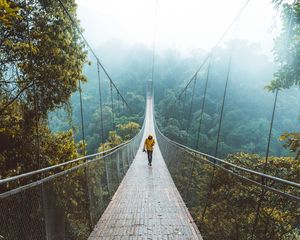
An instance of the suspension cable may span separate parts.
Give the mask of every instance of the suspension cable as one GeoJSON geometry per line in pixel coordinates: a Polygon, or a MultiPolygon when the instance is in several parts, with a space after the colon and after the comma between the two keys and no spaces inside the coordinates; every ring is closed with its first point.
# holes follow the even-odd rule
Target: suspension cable
{"type": "MultiPolygon", "coordinates": [[[[263,173],[265,174],[267,170],[268,159],[269,155],[269,151],[272,133],[273,124],[274,120],[276,107],[277,103],[279,89],[277,88],[276,87],[275,96],[275,97],[273,105],[272,115],[271,119],[267,145],[265,161],[263,167],[263,173]]],[[[251,239],[254,239],[255,230],[259,220],[261,205],[264,200],[266,192],[268,191],[266,189],[262,189],[258,201],[256,208],[255,218],[254,221],[251,234],[251,239]]],[[[261,183],[262,185],[266,185],[266,181],[262,176],[261,183]]]]}
{"type": "Polygon", "coordinates": [[[101,145],[104,141],[104,135],[103,118],[103,112],[102,97],[101,86],[100,69],[98,61],[97,64],[97,69],[98,81],[98,85],[99,101],[100,118],[101,122],[101,132],[100,147],[101,145]]]}
{"type": "Polygon", "coordinates": [[[264,172],[265,174],[267,169],[266,169],[268,161],[270,146],[272,134],[273,125],[274,121],[276,108],[278,96],[279,88],[277,87],[275,91],[275,96],[273,105],[272,116],[271,118],[269,131],[267,147],[266,151],[266,155],[265,160],[263,172],[264,172]]]}
{"type": "MultiPolygon", "coordinates": [[[[39,113],[39,105],[38,103],[39,99],[37,91],[36,81],[31,73],[33,83],[32,86],[33,87],[34,101],[35,122],[36,136],[37,147],[36,152],[37,150],[37,155],[36,159],[38,164],[38,169],[44,168],[43,164],[44,165],[42,161],[41,160],[41,150],[40,133],[39,124],[40,120],[39,113]]],[[[27,0],[25,0],[26,14],[27,33],[28,35],[28,42],[30,50],[29,52],[30,62],[29,61],[30,66],[29,66],[31,71],[33,71],[33,65],[34,67],[33,60],[33,55],[32,48],[33,48],[30,29],[29,22],[29,14],[30,16],[29,9],[29,5],[27,0]]],[[[45,211],[44,194],[44,184],[41,184],[41,187],[39,188],[39,192],[41,196],[41,201],[38,201],[38,204],[40,208],[41,208],[43,212],[45,211]]],[[[44,174],[42,172],[41,176],[43,177],[44,174]]]]}
{"type": "Polygon", "coordinates": [[[116,113],[118,118],[119,114],[117,113],[120,113],[121,109],[120,104],[120,98],[118,94],[117,95],[116,108],[116,113]]]}
{"type": "MultiPolygon", "coordinates": [[[[229,61],[227,69],[226,81],[224,91],[222,102],[220,117],[219,122],[217,134],[217,138],[215,152],[215,157],[217,157],[219,148],[220,135],[222,123],[224,111],[225,102],[227,94],[228,83],[229,81],[231,68],[233,55],[234,47],[234,42],[232,42],[232,44],[230,52],[229,61]]],[[[239,21],[239,17],[237,21],[236,22],[236,26],[234,35],[235,33],[236,36],[239,21]]],[[[235,37],[234,38],[235,40],[235,37]]]]}
{"type": "Polygon", "coordinates": [[[232,27],[238,20],[241,14],[247,6],[249,4],[250,0],[247,0],[242,7],[238,12],[237,14],[233,20],[229,25],[221,36],[218,40],[216,44],[212,47],[210,51],[204,59],[199,67],[190,79],[189,81],[184,88],[180,93],[179,96],[181,96],[186,88],[187,88],[194,79],[195,74],[199,72],[208,60],[209,59],[212,52],[216,47],[218,47],[221,42],[230,30],[232,27]]]}
{"type": "Polygon", "coordinates": [[[211,54],[210,52],[205,58],[201,64],[199,68],[193,75],[189,81],[180,93],[178,94],[178,98],[176,99],[180,99],[182,95],[188,88],[190,84],[191,84],[195,77],[206,63],[209,58],[211,54]]]}
{"type": "MultiPolygon", "coordinates": [[[[273,125],[274,120],[275,116],[277,102],[279,90],[279,87],[277,83],[276,85],[275,96],[273,106],[272,114],[269,131],[267,147],[266,152],[266,154],[264,166],[264,173],[266,172],[267,168],[268,161],[272,135],[273,125]]],[[[291,31],[293,18],[293,14],[292,13],[294,5],[296,1],[295,0],[290,11],[289,21],[288,24],[288,28],[285,45],[285,49],[286,51],[288,50],[289,42],[291,31]]],[[[290,60],[289,62],[288,54],[287,56],[287,64],[289,64],[290,60]]],[[[285,77],[287,78],[287,73],[285,77]]]]}
{"type": "Polygon", "coordinates": [[[182,105],[183,115],[185,115],[185,111],[186,107],[185,109],[186,102],[187,88],[184,93],[184,97],[182,105]]]}
{"type": "Polygon", "coordinates": [[[200,148],[199,147],[199,140],[201,131],[203,116],[205,104],[207,92],[208,83],[209,79],[210,71],[212,56],[211,54],[209,60],[208,64],[205,85],[204,90],[202,103],[201,108],[200,119],[198,128],[197,133],[196,149],[200,148]]]}
{"type": "MultiPolygon", "coordinates": [[[[42,168],[43,166],[43,164],[41,162],[41,157],[40,159],[41,151],[40,137],[39,124],[39,105],[38,103],[39,99],[37,91],[36,81],[33,79],[32,78],[33,84],[32,83],[34,98],[34,104],[35,120],[36,136],[37,150],[36,148],[37,154],[36,152],[37,155],[36,160],[37,158],[38,169],[42,168]]],[[[29,47],[30,49],[29,54],[30,60],[29,62],[30,66],[30,70],[33,71],[33,65],[34,67],[33,61],[32,42],[30,29],[29,22],[29,9],[28,2],[27,0],[25,1],[26,9],[26,18],[28,41],[29,47]]]]}
{"type": "Polygon", "coordinates": [[[87,40],[84,36],[83,33],[77,23],[73,18],[68,10],[64,4],[61,0],[58,0],[59,3],[63,9],[66,13],[68,17],[78,32],[81,36],[86,45],[94,57],[95,57],[96,61],[102,69],[105,74],[109,80],[111,84],[112,84],[116,91],[120,96],[122,100],[130,111],[131,111],[131,109],[124,97],[123,97],[121,93],[106,70],[96,54],[87,40]]]}
{"type": "Polygon", "coordinates": [[[85,155],[86,154],[85,139],[84,122],[83,109],[82,92],[81,84],[81,80],[78,81],[78,86],[80,101],[80,107],[81,123],[81,131],[82,135],[83,147],[83,155],[85,155]]]}
{"type": "Polygon", "coordinates": [[[114,112],[114,108],[113,93],[113,88],[111,82],[110,84],[110,91],[111,95],[110,93],[111,97],[111,104],[112,116],[111,114],[112,118],[112,127],[113,131],[115,129],[115,125],[114,112]]]}
{"type": "MultiPolygon", "coordinates": [[[[84,121],[83,106],[82,93],[81,80],[78,80],[78,88],[79,94],[80,112],[81,129],[82,141],[83,146],[82,150],[82,154],[85,155],[86,155],[85,137],[84,125],[84,121]]],[[[77,56],[78,54],[78,48],[77,50],[78,44],[77,40],[78,41],[74,27],[73,25],[73,36],[75,45],[75,49],[77,56]]]]}
{"type": "Polygon", "coordinates": [[[220,117],[218,126],[217,137],[215,152],[214,156],[217,157],[219,145],[220,135],[222,123],[224,111],[225,102],[227,93],[228,81],[229,83],[230,68],[232,60],[232,56],[233,48],[232,46],[229,62],[229,65],[228,65],[226,81],[224,91],[222,102],[220,117]]]}
{"type": "MultiPolygon", "coordinates": [[[[226,80],[223,97],[219,123],[217,135],[217,140],[216,145],[215,152],[214,156],[217,157],[221,128],[223,116],[225,102],[227,93],[227,89],[229,80],[231,67],[233,54],[234,46],[234,42],[232,42],[232,44],[230,52],[229,61],[227,69],[227,73],[226,80]]],[[[213,183],[215,177],[216,165],[216,161],[214,158],[214,163],[211,176],[208,190],[207,195],[202,213],[201,221],[203,222],[208,206],[209,202],[209,198],[210,198],[212,193],[213,183]]],[[[235,30],[234,35],[236,35],[239,21],[239,17],[238,16],[238,21],[236,21],[236,26],[235,30]]]]}
{"type": "Polygon", "coordinates": [[[198,76],[198,74],[195,75],[194,85],[193,83],[192,97],[190,106],[188,118],[187,133],[188,133],[190,126],[192,111],[193,106],[194,102],[194,100],[195,88],[198,76]]]}
{"type": "MultiPolygon", "coordinates": [[[[275,98],[274,99],[272,114],[269,131],[266,153],[265,161],[263,167],[263,173],[265,174],[267,170],[268,161],[269,155],[269,151],[271,143],[272,132],[275,115],[278,97],[279,90],[280,86],[278,86],[278,82],[276,82],[275,98]]],[[[260,212],[261,206],[265,198],[265,194],[267,193],[267,189],[262,189],[258,202],[256,209],[255,217],[252,229],[251,236],[251,240],[255,239],[255,230],[257,226],[260,216],[260,212]]],[[[296,0],[295,0],[292,5],[290,12],[288,28],[287,37],[286,35],[285,50],[287,51],[289,43],[290,34],[292,25],[293,17],[293,13],[292,15],[293,8],[296,2],[296,0]]],[[[263,187],[267,184],[265,179],[263,177],[261,180],[263,187]]],[[[287,60],[288,64],[289,62],[289,57],[287,60]]]]}

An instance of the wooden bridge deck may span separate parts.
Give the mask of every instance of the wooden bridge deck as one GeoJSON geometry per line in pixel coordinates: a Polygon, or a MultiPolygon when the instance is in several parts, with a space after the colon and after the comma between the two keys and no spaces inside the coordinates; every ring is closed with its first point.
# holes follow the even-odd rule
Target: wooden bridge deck
{"type": "MultiPolygon", "coordinates": [[[[157,144],[154,149],[152,167],[147,165],[147,158],[146,154],[142,152],[143,142],[142,142],[138,152],[131,166],[110,203],[91,234],[88,240],[109,239],[143,239],[148,240],[153,239],[202,239],[202,238],[179,193],[169,173],[157,144]]],[[[150,133],[155,135],[153,123],[152,100],[148,98],[145,128],[143,139],[150,133]]]]}

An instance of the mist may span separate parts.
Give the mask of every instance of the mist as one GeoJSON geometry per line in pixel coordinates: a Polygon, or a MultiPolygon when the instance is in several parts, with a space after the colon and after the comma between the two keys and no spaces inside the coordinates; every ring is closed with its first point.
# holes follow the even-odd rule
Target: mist
{"type": "Polygon", "coordinates": [[[72,239],[103,238],[101,236],[174,238],[233,239],[299,239],[299,211],[295,211],[299,204],[300,150],[299,126],[300,106],[300,31],[300,1],[276,0],[268,1],[254,0],[201,1],[197,0],[109,0],[69,0],[65,1],[4,1],[0,18],[0,130],[0,150],[1,210],[0,238],[25,239],[67,238],[72,239]],[[23,206],[30,207],[21,212],[23,206]]]}
{"type": "MultiPolygon", "coordinates": [[[[245,2],[240,0],[220,1],[216,2],[212,1],[199,1],[195,0],[179,1],[166,0],[162,1],[148,0],[143,1],[131,0],[125,2],[116,0],[106,1],[78,0],[78,15],[81,21],[81,25],[85,30],[85,34],[95,49],[102,44],[113,39],[118,39],[129,44],[141,43],[151,47],[154,41],[158,50],[170,48],[175,49],[181,52],[188,53],[198,48],[209,50],[214,46],[227,27],[231,23],[238,12],[245,2]]],[[[281,26],[278,14],[274,9],[271,1],[252,0],[248,5],[241,16],[238,26],[236,37],[254,42],[260,42],[264,51],[270,53],[273,47],[273,39],[278,33],[281,26]]],[[[226,37],[228,40],[234,35],[230,32],[226,37]]]]}
{"type": "MultiPolygon", "coordinates": [[[[225,43],[214,51],[214,56],[211,63],[210,78],[208,85],[208,99],[204,110],[205,116],[203,134],[203,147],[201,151],[212,153],[217,129],[217,125],[228,65],[231,47],[234,46],[228,89],[228,94],[225,105],[224,128],[222,132],[223,143],[226,145],[223,150],[223,155],[237,151],[242,151],[264,154],[274,98],[274,94],[264,89],[273,80],[273,75],[278,68],[262,50],[261,45],[240,39],[236,39],[225,43]]],[[[196,49],[188,55],[179,50],[170,48],[159,52],[155,57],[154,74],[155,102],[157,111],[158,121],[165,134],[170,137],[176,135],[176,141],[191,145],[196,142],[194,134],[189,138],[189,142],[185,142],[187,114],[167,115],[169,105],[177,98],[179,93],[186,84],[206,55],[208,50],[196,49]],[[174,129],[170,132],[174,123],[172,119],[177,119],[178,123],[177,129],[178,133],[174,133],[174,129]]],[[[146,81],[151,79],[152,61],[152,48],[144,44],[131,44],[118,40],[113,40],[103,44],[95,50],[105,61],[105,67],[127,101],[134,106],[131,114],[135,114],[134,121],[141,122],[144,111],[146,81]]],[[[278,139],[284,131],[297,131],[297,119],[300,114],[300,103],[294,100],[300,98],[300,93],[296,88],[280,92],[275,119],[271,150],[273,155],[284,155],[288,153],[278,139]]],[[[87,140],[91,153],[99,146],[98,142],[93,143],[98,133],[94,131],[99,121],[98,105],[98,82],[96,66],[92,56],[90,56],[90,65],[86,65],[85,71],[88,81],[83,86],[83,102],[85,114],[85,121],[86,129],[90,129],[87,140]]],[[[190,132],[195,134],[198,125],[204,85],[206,77],[207,65],[200,71],[195,88],[195,99],[192,107],[191,126],[190,132]]],[[[109,81],[101,71],[101,77],[104,101],[107,107],[110,108],[110,100],[109,81]]],[[[74,123],[79,127],[79,108],[78,97],[75,93],[72,101],[74,110],[74,123]]],[[[190,109],[192,90],[192,86],[187,90],[186,108],[190,109]]],[[[55,117],[55,130],[61,130],[55,117]]]]}

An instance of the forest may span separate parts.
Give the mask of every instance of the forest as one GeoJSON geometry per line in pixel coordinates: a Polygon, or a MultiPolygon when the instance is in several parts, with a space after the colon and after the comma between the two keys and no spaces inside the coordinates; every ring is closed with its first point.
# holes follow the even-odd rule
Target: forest
{"type": "MultiPolygon", "coordinates": [[[[108,42],[99,47],[96,52],[101,54],[110,73],[130,106],[130,111],[120,99],[116,91],[110,91],[110,83],[104,74],[100,72],[103,105],[103,124],[100,119],[99,96],[96,61],[84,49],[83,41],[75,44],[71,41],[72,35],[78,34],[70,27],[67,31],[59,32],[61,22],[55,22],[55,26],[42,21],[49,13],[44,12],[26,17],[26,5],[19,15],[8,16],[1,28],[5,41],[1,41],[2,55],[1,111],[1,156],[2,176],[7,176],[37,168],[39,161],[42,166],[72,159],[72,156],[56,156],[53,163],[37,159],[37,148],[41,147],[40,151],[49,151],[41,148],[51,139],[62,138],[62,146],[58,144],[57,148],[65,147],[63,141],[72,141],[73,151],[82,145],[79,93],[75,83],[82,80],[83,110],[83,122],[86,140],[87,153],[97,152],[100,145],[106,142],[110,131],[116,130],[120,136],[122,125],[132,122],[142,125],[145,102],[145,82],[151,78],[151,62],[152,52],[150,48],[140,44],[129,45],[118,40],[108,42]],[[19,23],[20,29],[12,29],[9,24],[11,18],[19,23]],[[26,20],[32,23],[31,35],[27,37],[26,20]],[[70,59],[64,66],[58,66],[59,61],[70,59]],[[28,44],[28,38],[37,42],[35,46],[28,44]],[[57,53],[67,46],[63,56],[57,53]],[[47,70],[47,78],[39,78],[47,70]],[[56,34],[52,34],[50,26],[56,29],[56,34]],[[15,31],[19,32],[17,39],[13,38],[15,31]],[[73,77],[67,79],[59,76],[69,75],[73,77]],[[81,57],[72,58],[81,51],[81,57]],[[44,35],[37,32],[44,28],[44,35]],[[52,63],[46,60],[52,56],[52,63]],[[103,125],[103,135],[99,134],[101,129],[103,125]],[[73,71],[76,64],[77,72],[73,71]],[[44,42],[44,36],[49,43],[44,42]],[[56,41],[51,46],[50,41],[56,41]],[[20,145],[25,147],[16,149],[20,145]]],[[[174,140],[213,155],[223,90],[231,46],[234,46],[230,71],[230,77],[220,137],[220,156],[224,157],[228,154],[241,151],[250,153],[265,154],[274,95],[270,89],[274,83],[274,77],[279,79],[283,71],[288,71],[283,67],[279,68],[270,57],[263,54],[259,44],[236,39],[225,43],[214,51],[210,64],[210,70],[204,109],[201,114],[201,107],[203,100],[203,93],[208,66],[204,67],[199,73],[194,85],[189,87],[185,93],[186,99],[179,98],[179,93],[207,53],[205,50],[197,49],[187,54],[183,54],[171,48],[156,54],[154,80],[156,112],[159,126],[164,134],[174,140]],[[201,132],[198,133],[200,115],[202,115],[201,132]],[[193,101],[191,96],[194,90],[193,101]]],[[[279,139],[283,140],[288,138],[288,133],[298,132],[299,100],[298,82],[288,81],[279,93],[270,151],[273,156],[291,155],[279,139]]],[[[277,41],[278,46],[274,51],[276,63],[286,61],[279,44],[285,32],[277,41]]],[[[71,24],[61,10],[57,11],[58,6],[53,3],[47,7],[67,23],[71,24]]],[[[273,5],[282,6],[282,12],[286,11],[287,6],[276,0],[273,5]]],[[[297,72],[290,72],[289,77],[297,76],[297,72]]],[[[75,7],[70,3],[71,10],[75,12],[75,7]]],[[[290,44],[290,48],[296,48],[295,44],[290,44]]],[[[130,137],[121,136],[126,140],[130,137]]],[[[38,4],[36,11],[40,11],[38,4]]]]}
{"type": "MultiPolygon", "coordinates": [[[[153,51],[151,47],[141,44],[131,44],[116,40],[107,41],[93,51],[102,58],[111,78],[101,69],[70,19],[56,1],[19,1],[0,1],[0,179],[69,161],[84,155],[101,152],[128,141],[138,134],[143,124],[146,99],[146,83],[151,77],[153,51]],[[117,87],[112,87],[112,78],[117,87]]],[[[276,38],[272,57],[266,54],[259,43],[238,39],[232,39],[215,48],[207,62],[186,88],[190,78],[208,53],[204,48],[184,53],[172,48],[156,52],[153,79],[156,122],[160,131],[170,139],[200,152],[224,159],[234,164],[295,182],[300,182],[300,135],[299,125],[300,93],[299,88],[300,60],[300,2],[290,4],[280,0],[273,0],[274,7],[280,12],[283,24],[281,34],[276,38]],[[275,95],[277,99],[269,149],[268,144],[275,95]],[[227,75],[228,79],[226,102],[223,95],[227,75]],[[265,157],[268,150],[269,158],[267,163],[265,157]],[[225,111],[221,119],[221,108],[225,111]]],[[[266,194],[259,198],[259,189],[252,186],[246,187],[231,176],[224,174],[208,165],[197,163],[192,171],[188,161],[169,164],[169,170],[195,221],[206,239],[250,239],[251,235],[259,239],[299,239],[299,213],[294,204],[276,196],[266,194]],[[261,218],[256,221],[254,215],[256,201],[262,201],[261,218]],[[193,176],[193,182],[187,194],[185,189],[189,176],[193,176]],[[210,183],[214,187],[208,199],[205,193],[210,183]],[[236,216],[243,211],[245,216],[237,221],[236,216]],[[247,228],[248,224],[257,227],[257,231],[247,228]],[[269,209],[267,203],[272,203],[274,207],[269,209]],[[205,209],[199,204],[206,201],[205,209]],[[176,167],[182,169],[181,174],[177,172],[176,167]],[[213,178],[209,184],[211,174],[213,178]]],[[[83,208],[88,204],[82,199],[86,180],[81,179],[85,171],[79,170],[64,188],[55,183],[53,191],[64,196],[76,184],[78,192],[73,196],[73,209],[81,203],[83,208]]],[[[75,0],[64,1],[69,12],[78,23],[75,0]]],[[[98,172],[90,178],[92,185],[97,179],[105,179],[104,163],[100,162],[98,172]]],[[[81,215],[74,210],[76,216],[68,216],[67,224],[73,229],[81,215]]],[[[95,190],[92,194],[104,196],[107,205],[109,190],[95,190]]],[[[69,239],[84,239],[88,233],[87,226],[83,231],[69,239]]],[[[61,202],[60,208],[67,212],[69,207],[58,197],[61,202]]],[[[119,180],[112,179],[116,182],[114,188],[119,184],[119,180]]],[[[123,163],[126,170],[129,165],[123,163]]]]}
{"type": "MultiPolygon", "coordinates": [[[[200,50],[195,55],[183,56],[175,50],[169,49],[157,56],[154,88],[157,119],[159,125],[164,134],[177,142],[188,145],[208,154],[213,154],[216,140],[216,136],[225,78],[226,65],[230,49],[230,44],[234,44],[236,49],[233,57],[231,77],[228,89],[228,94],[223,121],[223,128],[221,134],[221,143],[220,156],[224,157],[228,154],[240,151],[251,153],[265,154],[274,98],[274,94],[265,89],[273,78],[276,66],[268,57],[260,53],[259,45],[240,40],[236,40],[221,48],[217,49],[211,63],[210,75],[199,143],[196,145],[204,86],[206,78],[206,68],[199,74],[195,87],[195,94],[192,107],[191,106],[192,86],[188,89],[184,110],[183,101],[177,100],[180,91],[186,83],[182,80],[189,76],[207,52],[200,50]],[[239,61],[242,57],[246,61],[239,61]]],[[[150,75],[151,50],[141,45],[123,46],[124,50],[117,53],[121,56],[116,64],[113,60],[116,46],[120,48],[121,42],[114,42],[103,45],[99,51],[103,53],[114,77],[122,90],[126,93],[125,98],[134,111],[129,119],[141,125],[145,102],[145,83],[150,75]]],[[[280,91],[278,102],[271,146],[271,155],[278,156],[290,155],[279,138],[283,132],[297,131],[299,110],[300,104],[298,100],[300,93],[296,87],[280,91]]],[[[90,72],[86,71],[89,82],[83,86],[85,119],[88,138],[96,140],[96,136],[92,137],[92,133],[96,134],[94,126],[99,126],[100,120],[98,102],[97,79],[92,77],[90,72]]],[[[50,124],[55,131],[62,130],[66,121],[64,120],[59,121],[59,112],[51,113],[50,124]]],[[[73,121],[75,125],[79,125],[80,120],[78,95],[74,95],[71,101],[73,110],[73,121]]],[[[108,91],[104,94],[106,98],[106,104],[104,111],[107,121],[103,125],[110,126],[109,118],[111,109],[110,104],[110,95],[108,91]]],[[[99,144],[87,141],[89,152],[93,153],[99,144]]],[[[117,118],[115,122],[125,121],[117,118]]]]}

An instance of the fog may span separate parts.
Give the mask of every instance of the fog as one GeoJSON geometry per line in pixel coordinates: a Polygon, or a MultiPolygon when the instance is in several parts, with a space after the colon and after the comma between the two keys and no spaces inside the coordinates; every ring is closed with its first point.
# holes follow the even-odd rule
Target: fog
{"type": "MultiPolygon", "coordinates": [[[[200,48],[208,50],[215,45],[217,41],[227,27],[232,21],[241,7],[245,4],[245,0],[210,1],[188,0],[183,1],[175,0],[130,0],[126,1],[114,0],[107,1],[101,0],[77,0],[78,8],[78,16],[85,31],[85,35],[90,43],[95,48],[99,47],[103,43],[115,39],[121,40],[128,44],[132,44],[141,43],[151,47],[154,38],[159,51],[166,48],[172,48],[185,53],[191,52],[195,49],[200,48]],[[157,10],[155,18],[155,9],[157,6],[157,10]]],[[[240,19],[236,36],[238,38],[244,39],[261,44],[263,51],[269,55],[273,47],[273,40],[280,30],[280,22],[279,17],[271,2],[267,0],[252,0],[247,6],[240,19]]],[[[228,40],[234,36],[233,31],[229,32],[224,41],[228,40]]]]}
{"type": "MultiPolygon", "coordinates": [[[[187,119],[188,114],[179,113],[168,116],[169,112],[168,108],[198,68],[209,50],[214,46],[245,3],[241,0],[217,1],[219,2],[190,0],[183,1],[159,0],[151,0],[106,1],[78,0],[78,16],[85,31],[84,34],[124,96],[134,106],[137,122],[141,117],[144,110],[143,104],[145,81],[151,78],[153,41],[156,46],[154,79],[155,83],[155,102],[158,113],[158,120],[164,133],[179,142],[194,147],[200,112],[199,107],[202,100],[204,81],[206,75],[207,65],[199,72],[199,79],[195,89],[195,105],[191,110],[191,119],[187,119]],[[191,122],[190,133],[186,128],[186,122],[191,122]],[[186,135],[190,135],[186,143],[186,135]]],[[[274,94],[265,90],[265,86],[269,84],[278,68],[273,59],[274,40],[281,30],[281,18],[270,1],[252,0],[244,10],[237,25],[233,26],[214,52],[208,89],[207,106],[204,112],[206,119],[201,137],[203,141],[201,151],[212,154],[214,150],[220,108],[230,56],[232,53],[232,62],[230,68],[230,77],[224,115],[224,129],[221,137],[223,146],[221,152],[223,156],[231,152],[241,151],[264,154],[266,147],[272,108],[274,100],[274,94]]],[[[289,154],[278,139],[283,132],[297,130],[300,105],[297,100],[300,93],[296,88],[280,92],[278,100],[271,144],[271,154],[280,156],[289,154]]],[[[90,54],[91,66],[86,66],[85,71],[88,81],[83,88],[85,112],[89,112],[85,125],[91,132],[87,140],[90,153],[97,148],[98,142],[92,126],[96,126],[99,119],[97,97],[97,70],[94,59],[90,54]]],[[[104,102],[109,110],[110,101],[109,82],[102,72],[104,102]]],[[[192,83],[187,91],[187,102],[191,103],[192,83]]],[[[73,101],[75,113],[79,104],[73,101]]],[[[75,120],[78,126],[79,119],[75,120]]]]}

